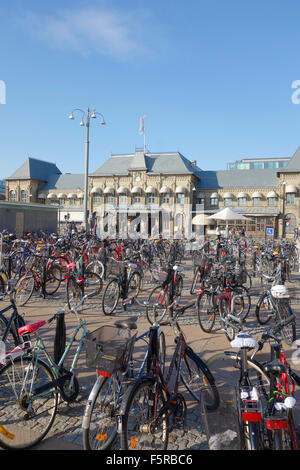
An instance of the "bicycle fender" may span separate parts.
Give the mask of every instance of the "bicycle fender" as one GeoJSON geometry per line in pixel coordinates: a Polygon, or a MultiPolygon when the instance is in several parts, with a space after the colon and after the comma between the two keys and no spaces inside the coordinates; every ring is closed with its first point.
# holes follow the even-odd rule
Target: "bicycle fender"
{"type": "Polygon", "coordinates": [[[214,377],[210,371],[208,367],[204,361],[189,347],[187,347],[186,351],[186,355],[194,359],[198,364],[200,368],[205,374],[209,380],[210,380],[214,383],[215,381],[214,377]]]}

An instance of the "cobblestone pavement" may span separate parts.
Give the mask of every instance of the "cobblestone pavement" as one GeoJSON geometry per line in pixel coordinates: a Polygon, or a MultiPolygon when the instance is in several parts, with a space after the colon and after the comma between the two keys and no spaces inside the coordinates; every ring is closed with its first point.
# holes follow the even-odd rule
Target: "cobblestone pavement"
{"type": "MultiPolygon", "coordinates": [[[[35,449],[83,449],[81,423],[87,399],[96,377],[94,371],[89,369],[85,365],[84,353],[79,364],[78,378],[80,385],[80,392],[76,402],[68,405],[64,402],[60,403],[57,416],[50,433],[35,449]]],[[[185,427],[172,430],[169,437],[169,450],[206,450],[208,446],[200,406],[196,403],[186,394],[188,410],[185,427]]],[[[194,308],[184,314],[179,320],[188,342],[204,361],[216,352],[230,349],[230,346],[223,332],[219,329],[219,325],[215,325],[213,333],[207,335],[200,329],[194,308]]],[[[118,319],[138,315],[138,333],[145,331],[149,326],[145,318],[144,309],[139,305],[131,305],[126,313],[120,307],[111,318],[102,314],[100,299],[91,299],[85,309],[85,316],[89,331],[91,331],[105,324],[112,324],[118,319]]],[[[64,285],[54,296],[44,299],[37,295],[25,306],[19,309],[24,314],[27,323],[50,317],[59,309],[64,308],[66,301],[66,295],[64,285]]],[[[251,291],[252,308],[245,324],[245,330],[254,336],[258,335],[264,329],[257,324],[254,313],[254,307],[257,301],[260,288],[254,285],[251,291]]],[[[297,317],[299,317],[299,302],[300,298],[299,281],[299,273],[293,273],[293,283],[289,285],[291,296],[291,305],[297,317]]],[[[189,291],[192,273],[191,260],[185,260],[186,267],[184,280],[183,301],[190,302],[191,297],[189,291]]],[[[174,335],[171,327],[164,327],[167,345],[167,354],[173,354],[174,335]]],[[[41,332],[51,348],[54,340],[54,328],[41,332]]],[[[139,295],[140,303],[148,297],[151,287],[150,285],[139,295]]],[[[67,334],[76,325],[68,315],[67,322],[67,334]]],[[[292,354],[292,349],[287,347],[287,355],[292,354]]],[[[297,324],[297,339],[299,336],[299,319],[297,324]]],[[[112,448],[118,449],[118,440],[112,448]]],[[[8,303],[4,301],[0,304],[4,306],[8,303]]],[[[297,369],[300,373],[300,364],[297,369]]]]}

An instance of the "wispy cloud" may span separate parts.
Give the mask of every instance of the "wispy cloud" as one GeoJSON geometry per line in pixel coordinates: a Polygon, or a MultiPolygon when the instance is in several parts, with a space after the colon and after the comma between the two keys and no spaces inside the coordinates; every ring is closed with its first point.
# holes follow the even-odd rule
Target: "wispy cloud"
{"type": "Polygon", "coordinates": [[[63,11],[53,16],[45,16],[27,12],[21,21],[23,27],[35,37],[45,42],[50,47],[58,48],[66,50],[71,50],[84,55],[88,55],[95,52],[99,54],[109,55],[119,59],[125,60],[134,56],[147,53],[147,48],[143,40],[143,36],[145,29],[139,28],[140,23],[134,14],[122,13],[117,11],[91,8],[88,8],[75,11],[63,11]]]}

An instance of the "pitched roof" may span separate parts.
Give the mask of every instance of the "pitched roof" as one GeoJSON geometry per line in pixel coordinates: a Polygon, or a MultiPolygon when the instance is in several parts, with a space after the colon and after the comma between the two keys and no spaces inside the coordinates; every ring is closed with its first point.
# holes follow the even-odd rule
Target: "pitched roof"
{"type": "Polygon", "coordinates": [[[93,176],[118,175],[127,175],[130,170],[144,170],[151,174],[157,174],[161,173],[168,174],[193,174],[197,175],[201,171],[196,164],[192,162],[178,152],[172,153],[150,153],[136,152],[135,154],[117,155],[113,155],[99,168],[95,172],[90,175],[93,176]]]}
{"type": "Polygon", "coordinates": [[[49,175],[47,182],[39,187],[39,190],[43,190],[60,189],[64,190],[79,189],[83,189],[84,185],[84,174],[75,174],[68,173],[64,174],[59,175],[55,174],[49,175]]]}
{"type": "Polygon", "coordinates": [[[266,188],[278,186],[279,181],[277,177],[277,169],[252,169],[250,170],[231,170],[209,171],[201,171],[199,176],[201,180],[196,184],[196,189],[206,189],[229,188],[266,188]]]}
{"type": "Polygon", "coordinates": [[[49,175],[56,174],[56,175],[61,174],[61,172],[56,165],[56,164],[49,162],[29,157],[24,164],[15,171],[11,176],[5,179],[35,179],[43,181],[47,181],[49,175]]]}
{"type": "Polygon", "coordinates": [[[298,148],[291,158],[287,165],[279,172],[285,172],[300,171],[300,147],[298,147],[298,148]]]}

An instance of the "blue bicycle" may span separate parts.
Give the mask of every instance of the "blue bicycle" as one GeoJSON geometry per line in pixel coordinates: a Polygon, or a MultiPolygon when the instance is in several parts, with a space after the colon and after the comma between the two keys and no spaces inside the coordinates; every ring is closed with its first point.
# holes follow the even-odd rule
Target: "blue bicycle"
{"type": "MultiPolygon", "coordinates": [[[[93,333],[90,339],[92,345],[95,340],[101,343],[100,335],[105,336],[106,342],[109,346],[118,344],[117,340],[123,337],[123,342],[126,346],[119,356],[119,364],[112,360],[114,369],[109,369],[109,365],[102,366],[98,363],[97,370],[98,376],[88,398],[84,413],[82,426],[83,430],[83,445],[85,450],[105,450],[111,447],[117,437],[118,423],[117,421],[123,397],[130,384],[134,382],[138,377],[142,375],[147,363],[148,351],[148,347],[140,348],[139,344],[144,341],[148,346],[150,329],[138,336],[130,333],[137,329],[136,319],[138,318],[134,317],[126,320],[120,320],[115,322],[114,326],[105,326],[100,328],[93,333]],[[133,358],[133,348],[134,350],[134,361],[133,358]]],[[[159,328],[158,333],[158,352],[160,365],[162,371],[164,370],[166,349],[165,338],[163,331],[159,328]]],[[[114,348],[114,352],[110,353],[106,349],[106,356],[112,357],[113,353],[116,358],[118,354],[114,348]]]]}

